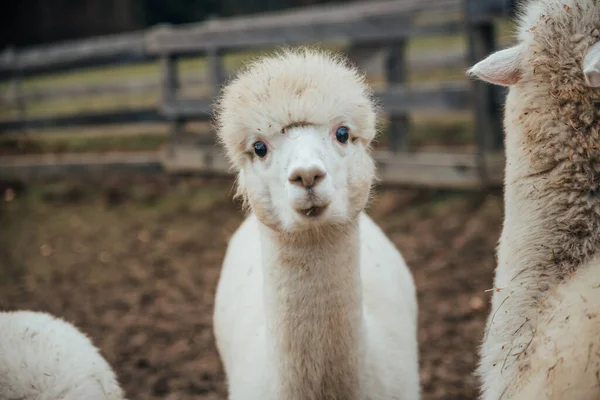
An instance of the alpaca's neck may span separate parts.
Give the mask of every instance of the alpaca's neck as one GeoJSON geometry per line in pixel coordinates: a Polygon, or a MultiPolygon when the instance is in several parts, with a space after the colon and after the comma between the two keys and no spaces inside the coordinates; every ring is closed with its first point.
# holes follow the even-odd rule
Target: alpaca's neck
{"type": "MultiPolygon", "coordinates": [[[[553,288],[564,276],[569,271],[563,265],[554,258],[558,254],[562,254],[564,250],[563,244],[556,232],[556,224],[543,207],[549,205],[545,201],[538,198],[536,193],[531,190],[533,186],[541,189],[545,183],[537,179],[531,179],[526,182],[507,182],[505,189],[505,202],[504,223],[498,249],[498,261],[495,285],[499,291],[496,297],[503,300],[508,296],[508,303],[504,305],[509,311],[521,315],[523,311],[523,300],[529,305],[534,313],[538,304],[547,294],[549,289],[553,288]],[[519,306],[509,307],[512,301],[518,302],[519,306]]],[[[507,177],[511,176],[510,167],[512,161],[507,156],[507,177]]],[[[519,319],[515,324],[521,324],[519,319]]]]}
{"type": "Polygon", "coordinates": [[[546,304],[550,304],[547,300],[561,282],[577,271],[581,264],[597,250],[599,215],[594,212],[599,209],[598,197],[587,197],[593,188],[586,175],[579,172],[586,161],[574,156],[571,161],[568,143],[559,142],[568,139],[565,122],[551,119],[548,103],[539,100],[544,93],[533,99],[524,92],[513,92],[512,87],[507,99],[506,132],[505,205],[504,225],[498,248],[498,264],[496,270],[491,312],[488,318],[481,354],[481,362],[478,372],[488,390],[506,393],[508,382],[515,382],[521,371],[530,367],[528,363],[534,338],[545,332],[538,331],[541,312],[546,304]]]}
{"type": "Polygon", "coordinates": [[[361,289],[359,265],[359,234],[356,221],[355,225],[328,231],[294,234],[278,234],[263,225],[261,234],[264,268],[264,285],[269,344],[273,351],[272,355],[276,370],[278,398],[292,400],[299,399],[357,399],[359,395],[359,372],[363,335],[361,289]]]}
{"type": "Polygon", "coordinates": [[[478,372],[483,379],[486,392],[511,399],[511,388],[523,373],[531,368],[530,357],[535,350],[534,341],[540,335],[560,335],[560,329],[550,333],[540,327],[540,316],[557,314],[555,309],[543,313],[545,308],[557,304],[549,300],[560,284],[581,272],[585,274],[586,263],[597,251],[600,238],[600,197],[594,194],[597,184],[591,175],[580,172],[594,162],[594,158],[583,159],[575,155],[571,161],[569,149],[563,158],[551,152],[568,150],[567,144],[558,142],[563,138],[568,139],[569,135],[555,133],[544,141],[552,146],[536,146],[531,139],[534,134],[544,133],[560,124],[556,121],[543,119],[540,112],[516,115],[513,119],[507,118],[505,209],[504,225],[498,249],[498,261],[491,312],[487,324],[480,366],[478,372]],[[528,115],[533,115],[537,120],[525,125],[528,115]],[[536,128],[535,123],[545,124],[536,128]]]}
{"type": "MultiPolygon", "coordinates": [[[[534,319],[540,303],[557,284],[568,278],[587,260],[595,254],[600,244],[600,203],[598,173],[600,151],[597,149],[598,141],[595,128],[587,124],[592,119],[564,113],[545,93],[535,93],[530,87],[526,90],[510,92],[507,101],[506,129],[507,133],[506,153],[505,220],[499,247],[496,287],[502,290],[496,297],[498,303],[506,301],[504,307],[523,318],[534,319]],[[526,315],[524,309],[531,309],[531,315],[526,315]]],[[[587,114],[583,105],[576,110],[584,115],[593,114],[593,104],[587,104],[587,114]]],[[[522,321],[515,321],[515,325],[521,325],[522,321]]]]}

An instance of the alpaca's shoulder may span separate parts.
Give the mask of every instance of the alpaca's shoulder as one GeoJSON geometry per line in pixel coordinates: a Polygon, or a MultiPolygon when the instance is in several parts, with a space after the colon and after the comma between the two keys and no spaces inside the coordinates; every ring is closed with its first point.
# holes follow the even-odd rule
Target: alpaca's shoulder
{"type": "Polygon", "coordinates": [[[247,260],[248,255],[253,254],[259,257],[260,255],[260,223],[254,213],[250,213],[232,235],[229,241],[225,258],[224,263],[227,264],[231,263],[236,258],[241,258],[241,261],[247,260]]]}
{"type": "MultiPolygon", "coordinates": [[[[419,393],[417,326],[417,306],[416,291],[413,278],[400,252],[383,231],[368,215],[364,214],[360,218],[361,248],[361,275],[363,286],[363,309],[368,332],[368,344],[369,352],[367,362],[372,375],[372,382],[393,382],[393,388],[388,387],[391,393],[397,393],[401,390],[409,398],[417,398],[419,393]],[[397,359],[404,359],[403,365],[398,365],[397,359]]],[[[374,392],[382,388],[372,387],[374,392]]]]}
{"type": "MultiPolygon", "coordinates": [[[[216,308],[235,309],[242,308],[251,303],[253,298],[260,299],[260,292],[262,288],[262,250],[260,238],[260,224],[255,214],[251,213],[242,223],[232,235],[229,241],[220,274],[220,278],[217,286],[216,301],[216,308]]],[[[236,312],[225,312],[234,319],[226,323],[227,327],[236,322],[237,316],[236,312]]]]}
{"type": "Polygon", "coordinates": [[[256,216],[252,212],[236,230],[230,238],[222,266],[216,294],[219,307],[233,308],[244,307],[245,301],[251,299],[257,295],[259,299],[262,286],[262,252],[259,222],[256,216]],[[240,301],[243,295],[244,301],[240,301]]]}
{"type": "Polygon", "coordinates": [[[397,247],[392,242],[378,224],[369,216],[365,213],[362,213],[359,220],[360,228],[361,249],[363,253],[372,254],[377,253],[378,255],[377,259],[382,260],[386,260],[394,264],[399,268],[405,268],[406,266],[405,262],[397,247]]]}
{"type": "Polygon", "coordinates": [[[416,291],[413,277],[401,253],[384,232],[367,214],[363,213],[360,218],[361,256],[361,273],[366,302],[376,304],[389,304],[393,307],[398,307],[398,303],[405,305],[415,315],[416,311],[416,291]],[[386,299],[378,299],[382,296],[386,299]]]}

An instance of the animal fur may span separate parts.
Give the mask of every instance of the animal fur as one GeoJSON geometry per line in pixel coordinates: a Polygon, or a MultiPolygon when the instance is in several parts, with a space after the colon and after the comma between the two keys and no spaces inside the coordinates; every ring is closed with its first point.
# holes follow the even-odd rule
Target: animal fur
{"type": "Polygon", "coordinates": [[[519,42],[515,47],[496,53],[472,68],[471,73],[489,82],[510,86],[505,113],[506,148],[505,195],[505,222],[499,245],[492,309],[481,350],[481,361],[478,372],[483,380],[483,399],[599,399],[600,395],[600,261],[598,254],[600,243],[600,89],[592,84],[583,65],[585,56],[600,40],[600,0],[537,0],[523,4],[519,26],[519,42]]]}
{"type": "Polygon", "coordinates": [[[375,166],[370,153],[370,143],[375,135],[376,109],[364,77],[341,58],[327,53],[304,49],[283,51],[253,63],[225,88],[220,102],[217,123],[219,136],[239,177],[240,190],[252,212],[230,241],[217,290],[214,319],[215,335],[228,380],[230,399],[345,400],[419,399],[418,352],[416,337],[417,310],[414,282],[400,254],[386,236],[364,212],[375,175],[375,166]],[[322,181],[314,186],[303,188],[292,178],[296,172],[308,169],[317,171],[322,181]],[[314,220],[303,216],[297,207],[307,207],[316,202],[329,204],[324,215],[314,220]],[[335,133],[340,124],[349,127],[351,137],[346,144],[337,143],[335,133]],[[258,140],[265,142],[270,152],[263,160],[254,154],[252,144],[258,140]]]}
{"type": "Polygon", "coordinates": [[[124,400],[123,393],[118,384],[115,374],[90,339],[69,323],[45,313],[26,311],[0,313],[0,400],[124,400]]]}

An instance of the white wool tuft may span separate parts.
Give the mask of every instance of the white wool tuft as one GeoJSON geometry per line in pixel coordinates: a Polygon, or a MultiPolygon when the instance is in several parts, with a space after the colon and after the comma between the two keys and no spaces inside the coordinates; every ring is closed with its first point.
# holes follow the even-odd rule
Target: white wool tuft
{"type": "Polygon", "coordinates": [[[371,88],[366,84],[364,75],[350,65],[348,61],[338,54],[306,48],[281,50],[270,57],[265,57],[252,62],[238,74],[236,78],[225,87],[216,105],[216,124],[219,137],[236,169],[243,165],[243,155],[247,138],[253,135],[260,135],[266,138],[280,134],[287,127],[299,124],[308,124],[319,125],[328,123],[332,118],[350,117],[358,123],[357,130],[366,140],[372,140],[375,136],[376,108],[373,100],[371,88]]]}
{"type": "Polygon", "coordinates": [[[72,325],[60,319],[45,313],[28,311],[0,312],[0,399],[5,400],[25,399],[30,400],[123,400],[124,396],[119,386],[114,372],[88,337],[72,325]]]}

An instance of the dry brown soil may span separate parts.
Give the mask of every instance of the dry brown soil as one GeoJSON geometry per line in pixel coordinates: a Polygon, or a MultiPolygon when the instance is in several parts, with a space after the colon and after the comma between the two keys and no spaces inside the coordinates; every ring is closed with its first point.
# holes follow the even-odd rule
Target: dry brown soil
{"type": "MultiPolygon", "coordinates": [[[[24,185],[3,184],[0,210],[0,309],[27,309],[45,310],[73,322],[89,334],[115,369],[130,399],[224,399],[226,394],[222,370],[214,345],[211,323],[214,290],[228,239],[243,218],[238,205],[231,200],[231,180],[122,177],[98,181],[49,183],[24,185]]],[[[418,288],[420,323],[421,372],[424,400],[443,399],[475,399],[476,381],[472,374],[477,358],[476,350],[482,334],[490,296],[484,291],[492,286],[495,247],[501,226],[502,206],[501,196],[404,189],[380,188],[370,213],[402,251],[413,272],[418,288]]]]}

